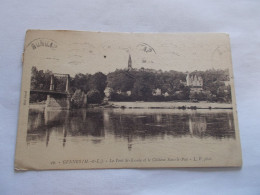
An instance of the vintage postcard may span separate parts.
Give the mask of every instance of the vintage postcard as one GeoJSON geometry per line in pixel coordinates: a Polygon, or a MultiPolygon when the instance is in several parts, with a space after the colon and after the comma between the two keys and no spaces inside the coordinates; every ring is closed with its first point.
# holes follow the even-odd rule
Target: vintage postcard
{"type": "Polygon", "coordinates": [[[99,32],[27,30],[24,48],[20,109],[15,158],[15,170],[79,169],[122,168],[201,167],[239,167],[242,163],[241,150],[236,105],[229,35],[221,33],[117,33],[99,32]]]}

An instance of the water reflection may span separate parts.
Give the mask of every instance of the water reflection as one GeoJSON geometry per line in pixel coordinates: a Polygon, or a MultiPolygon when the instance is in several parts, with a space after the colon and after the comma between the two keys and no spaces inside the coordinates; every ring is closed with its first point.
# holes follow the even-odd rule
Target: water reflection
{"type": "Polygon", "coordinates": [[[133,140],[139,139],[142,141],[147,140],[151,141],[159,139],[163,140],[172,137],[179,138],[188,136],[197,139],[204,139],[208,138],[219,139],[223,139],[230,138],[235,139],[234,122],[232,111],[184,111],[169,109],[96,109],[88,109],[64,111],[43,111],[30,109],[29,112],[27,139],[27,144],[33,144],[45,142],[47,148],[51,137],[56,137],[65,148],[68,138],[73,138],[74,142],[79,142],[80,138],[85,137],[91,138],[92,144],[100,144],[106,140],[110,139],[114,142],[120,141],[127,142],[128,150],[132,149],[133,140]]]}

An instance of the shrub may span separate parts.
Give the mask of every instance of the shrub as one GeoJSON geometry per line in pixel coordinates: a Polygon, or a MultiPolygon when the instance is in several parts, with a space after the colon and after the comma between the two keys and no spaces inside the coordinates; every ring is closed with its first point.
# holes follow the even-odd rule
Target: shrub
{"type": "Polygon", "coordinates": [[[100,92],[97,90],[91,90],[87,93],[88,103],[92,104],[96,104],[101,103],[102,100],[100,92]]]}
{"type": "Polygon", "coordinates": [[[85,96],[84,92],[79,89],[77,89],[74,93],[72,97],[72,106],[75,108],[81,108],[85,106],[84,103],[84,94],[85,96]]]}

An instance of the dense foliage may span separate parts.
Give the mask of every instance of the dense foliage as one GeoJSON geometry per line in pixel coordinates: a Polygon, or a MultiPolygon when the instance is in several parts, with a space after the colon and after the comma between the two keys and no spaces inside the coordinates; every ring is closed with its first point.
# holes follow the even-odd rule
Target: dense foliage
{"type": "Polygon", "coordinates": [[[73,92],[78,89],[80,89],[85,93],[87,93],[92,90],[97,90],[100,94],[101,98],[104,98],[104,89],[105,91],[107,76],[100,72],[98,72],[93,75],[89,74],[82,74],[80,73],[75,75],[75,76],[71,81],[71,85],[70,87],[73,92]]]}
{"type": "MultiPolygon", "coordinates": [[[[175,71],[158,71],[151,69],[142,69],[138,70],[135,69],[131,70],[117,70],[106,75],[100,72],[93,74],[94,75],[78,73],[74,77],[70,77],[70,93],[74,95],[75,103],[80,104],[77,102],[82,101],[82,97],[87,94],[88,103],[101,103],[105,96],[104,90],[107,86],[111,89],[110,94],[110,100],[115,101],[171,101],[175,100],[182,101],[188,101],[192,100],[218,102],[231,102],[231,90],[230,85],[225,85],[225,81],[229,81],[229,74],[228,70],[215,70],[213,69],[205,71],[195,71],[190,73],[191,76],[195,75],[200,76],[203,80],[203,90],[198,92],[194,92],[191,87],[186,85],[186,73],[175,71]],[[156,90],[160,90],[160,94],[154,94],[156,90]]],[[[35,66],[32,68],[31,89],[49,90],[50,86],[50,80],[52,73],[51,71],[46,71],[38,70],[35,66]]],[[[65,80],[55,78],[54,81],[55,90],[64,90],[65,80]]],[[[31,94],[31,102],[39,102],[45,100],[47,95],[35,94],[31,94]]]]}
{"type": "MultiPolygon", "coordinates": [[[[104,96],[104,92],[106,85],[106,81],[107,79],[105,74],[98,72],[93,75],[89,74],[76,74],[74,78],[70,76],[70,93],[74,95],[72,97],[74,107],[79,107],[79,102],[83,101],[82,99],[85,93],[91,97],[88,97],[91,103],[100,103],[104,96]],[[95,92],[93,97],[93,91],[95,92]],[[93,98],[96,97],[96,100],[93,98]]],[[[36,67],[32,67],[31,84],[31,89],[44,90],[50,90],[50,83],[52,72],[48,70],[44,72],[43,70],[39,70],[38,71],[36,67]]],[[[54,78],[54,85],[56,91],[65,91],[66,84],[66,80],[62,78],[54,78]]],[[[31,94],[30,99],[31,102],[40,102],[46,100],[47,95],[41,94],[31,94]]]]}
{"type": "MultiPolygon", "coordinates": [[[[31,89],[44,90],[49,90],[50,86],[50,83],[52,72],[48,70],[44,72],[45,71],[41,70],[38,71],[36,67],[32,67],[31,72],[31,83],[30,87],[31,89]]],[[[46,94],[31,94],[30,97],[30,102],[41,102],[45,100],[46,100],[47,96],[46,94]]]]}
{"type": "Polygon", "coordinates": [[[117,70],[108,74],[107,77],[107,83],[108,87],[112,88],[113,92],[111,95],[111,100],[116,101],[156,101],[191,100],[195,99],[201,101],[208,101],[231,102],[231,91],[230,86],[225,86],[225,81],[229,81],[229,74],[228,70],[219,70],[195,71],[189,74],[192,76],[195,75],[202,77],[204,85],[203,86],[203,92],[192,92],[190,87],[186,85],[186,74],[182,72],[172,71],[165,71],[165,72],[146,69],[142,69],[140,70],[134,70],[130,71],[122,70],[117,70]],[[153,95],[153,91],[156,89],[161,89],[161,95],[153,95]],[[118,91],[122,92],[131,91],[131,95],[130,97],[122,93],[118,93],[118,91]],[[167,93],[167,96],[162,94],[167,93]]]}
{"type": "Polygon", "coordinates": [[[71,99],[72,101],[72,106],[75,108],[80,108],[84,106],[86,106],[84,101],[85,96],[84,92],[79,89],[77,89],[74,93],[71,99]]]}

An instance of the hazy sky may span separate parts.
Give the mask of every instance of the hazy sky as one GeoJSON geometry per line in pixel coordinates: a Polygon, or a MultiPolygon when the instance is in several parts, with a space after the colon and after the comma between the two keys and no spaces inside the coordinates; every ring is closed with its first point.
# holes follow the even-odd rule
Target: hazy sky
{"type": "Polygon", "coordinates": [[[140,33],[136,34],[130,33],[97,33],[69,31],[29,31],[26,41],[25,52],[25,64],[31,66],[37,66],[38,69],[48,69],[56,73],[65,73],[73,76],[77,73],[94,73],[100,71],[104,73],[113,72],[116,68],[121,69],[127,67],[129,54],[131,54],[133,68],[151,68],[153,69],[184,71],[205,70],[213,68],[218,69],[230,68],[231,64],[229,40],[227,35],[223,34],[187,34],[144,34],[140,33]],[[46,45],[52,44],[53,48],[46,46],[39,46],[41,41],[46,45]],[[33,45],[39,45],[33,49],[33,45]]]}

